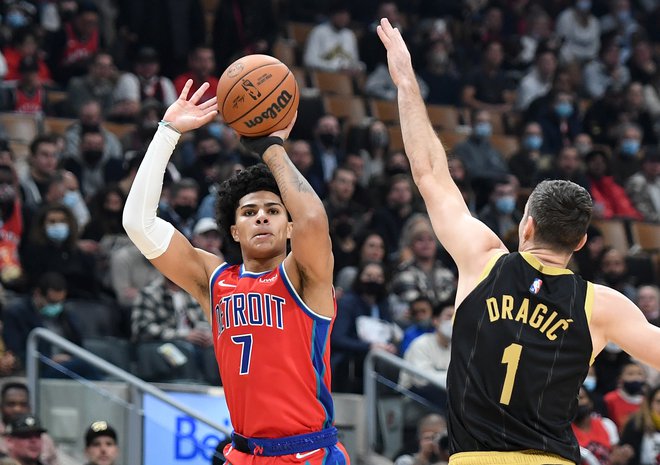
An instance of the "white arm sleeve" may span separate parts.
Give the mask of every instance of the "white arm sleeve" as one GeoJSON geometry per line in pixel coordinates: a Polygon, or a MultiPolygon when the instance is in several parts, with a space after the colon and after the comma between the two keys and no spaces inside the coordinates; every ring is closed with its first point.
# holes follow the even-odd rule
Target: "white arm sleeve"
{"type": "Polygon", "coordinates": [[[173,225],[156,216],[157,209],[160,198],[165,172],[170,157],[180,136],[176,131],[161,125],[157,130],[154,137],[149,146],[131,187],[125,206],[123,216],[123,225],[130,239],[147,259],[153,259],[163,254],[167,249],[175,230],[173,225]]]}

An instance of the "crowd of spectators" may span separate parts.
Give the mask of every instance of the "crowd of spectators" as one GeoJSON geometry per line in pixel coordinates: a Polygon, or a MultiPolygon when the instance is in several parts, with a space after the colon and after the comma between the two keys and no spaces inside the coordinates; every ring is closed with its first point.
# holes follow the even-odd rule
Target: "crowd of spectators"
{"type": "MultiPolygon", "coordinates": [[[[246,53],[276,53],[284,45],[293,49],[288,61],[303,77],[299,121],[287,146],[290,157],[325,203],[331,227],[339,312],[332,336],[335,390],[360,392],[364,357],[372,347],[386,350],[428,370],[442,384],[451,342],[450,318],[457,278],[454,264],[438,242],[412,179],[406,155],[395,142],[396,121],[379,120],[371,111],[360,121],[326,111],[312,75],[319,70],[349,77],[358,99],[395,101],[396,91],[387,73],[386,56],[375,32],[377,18],[386,17],[401,30],[410,48],[425,102],[454,109],[458,124],[447,129],[450,171],[473,214],[494,230],[512,251],[517,247],[518,227],[527,195],[541,179],[567,179],[586,187],[595,201],[594,220],[660,222],[660,5],[654,0],[367,0],[359,2],[291,0],[285,1],[179,1],[5,0],[0,8],[0,111],[71,119],[61,133],[42,132],[30,142],[27,156],[15,154],[11,130],[0,125],[0,274],[4,344],[0,360],[1,376],[24,371],[25,337],[33,327],[46,327],[79,344],[88,338],[79,309],[101,303],[116,314],[108,334],[147,348],[135,353],[168,362],[159,370],[141,374],[149,380],[185,379],[217,384],[209,328],[198,305],[158,273],[129,241],[121,225],[122,208],[139,163],[164,111],[188,78],[212,84],[205,98],[211,98],[223,68],[246,53]],[[305,41],[293,44],[289,24],[308,24],[305,41]],[[504,151],[497,141],[502,135],[514,141],[515,150],[504,151]],[[182,359],[196,368],[182,372],[182,359]],[[118,135],[114,124],[131,128],[118,135]]],[[[159,213],[198,247],[223,256],[230,263],[241,259],[235,244],[223,236],[214,221],[215,191],[221,181],[259,160],[245,152],[236,133],[219,119],[182,139],[168,167],[159,213]]],[[[586,245],[570,266],[588,279],[614,287],[638,303],[650,321],[660,324],[659,276],[651,256],[611,247],[595,222],[586,245]]],[[[620,380],[632,361],[616,347],[609,346],[594,362],[597,384],[585,393],[585,400],[620,390],[628,400],[633,395],[620,380]]],[[[51,351],[62,370],[52,369],[49,376],[66,376],[66,370],[79,370],[91,378],[101,375],[66,354],[51,351]]],[[[421,380],[402,375],[401,386],[434,403],[442,396],[421,380]]],[[[622,422],[618,429],[639,438],[650,421],[643,415],[628,432],[622,422]]],[[[648,386],[660,381],[657,373],[642,367],[648,386]]],[[[620,421],[606,406],[602,412],[620,421]]]]}

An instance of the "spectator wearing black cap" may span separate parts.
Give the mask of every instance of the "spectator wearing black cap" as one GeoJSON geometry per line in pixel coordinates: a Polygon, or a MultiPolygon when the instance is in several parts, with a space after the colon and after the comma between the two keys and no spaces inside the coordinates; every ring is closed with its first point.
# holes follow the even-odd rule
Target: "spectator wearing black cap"
{"type": "Polygon", "coordinates": [[[165,108],[172,104],[178,97],[173,84],[170,79],[160,74],[160,63],[158,53],[153,47],[142,47],[138,51],[134,61],[133,72],[128,72],[121,74],[114,92],[114,99],[118,105],[122,105],[127,113],[137,116],[144,102],[153,100],[161,104],[165,108]]]}
{"type": "MultiPolygon", "coordinates": [[[[4,434],[6,426],[13,423],[19,418],[29,414],[31,407],[29,403],[29,392],[27,387],[24,383],[14,382],[8,382],[3,385],[0,395],[0,411],[1,415],[0,430],[0,455],[4,455],[8,453],[7,435],[4,434]]],[[[56,445],[51,437],[45,432],[41,434],[42,446],[40,460],[44,465],[58,465],[59,461],[56,445]]]]}
{"type": "Polygon", "coordinates": [[[42,436],[47,430],[43,428],[38,418],[30,414],[25,414],[17,417],[6,425],[4,434],[8,445],[8,456],[16,460],[22,465],[42,465],[40,458],[43,446],[42,436]]]}
{"type": "Polygon", "coordinates": [[[117,434],[114,428],[105,421],[94,421],[87,430],[85,436],[85,454],[87,458],[87,465],[115,465],[118,457],[119,451],[117,443],[117,434]]]}
{"type": "Polygon", "coordinates": [[[643,215],[644,220],[654,222],[660,222],[660,152],[655,148],[651,147],[647,147],[641,163],[641,170],[629,178],[626,184],[626,191],[636,209],[643,215]]]}
{"type": "Polygon", "coordinates": [[[19,76],[15,87],[6,88],[1,99],[0,107],[3,111],[7,111],[25,113],[38,113],[45,112],[46,108],[46,91],[41,82],[39,75],[39,65],[34,56],[26,56],[20,59],[18,70],[19,76]]]}

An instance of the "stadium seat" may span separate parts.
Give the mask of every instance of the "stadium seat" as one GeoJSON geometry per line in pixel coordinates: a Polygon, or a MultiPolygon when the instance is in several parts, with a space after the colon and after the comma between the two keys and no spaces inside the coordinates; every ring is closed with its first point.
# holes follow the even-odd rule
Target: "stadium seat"
{"type": "Polygon", "coordinates": [[[287,34],[290,39],[292,39],[299,48],[304,49],[308,37],[311,31],[316,25],[312,23],[305,23],[301,22],[289,21],[287,24],[287,34]]]}
{"type": "Polygon", "coordinates": [[[519,143],[517,137],[513,136],[509,136],[500,134],[494,134],[491,139],[492,144],[503,156],[507,160],[518,151],[519,147],[519,143]]]}
{"type": "Polygon", "coordinates": [[[50,134],[63,135],[68,127],[76,122],[77,120],[72,118],[50,117],[46,117],[44,120],[44,132],[50,134]]]}
{"type": "Polygon", "coordinates": [[[34,114],[30,114],[9,112],[2,112],[0,115],[0,125],[5,129],[10,141],[28,144],[40,133],[40,117],[34,114]]]}
{"type": "Polygon", "coordinates": [[[603,235],[604,241],[606,245],[614,248],[624,254],[627,254],[629,247],[629,243],[624,222],[620,220],[592,220],[591,224],[597,228],[603,235]]]}
{"type": "Polygon", "coordinates": [[[467,138],[467,134],[454,131],[443,130],[439,132],[439,136],[443,145],[447,151],[451,150],[459,143],[463,141],[467,138]]]}
{"type": "Polygon", "coordinates": [[[370,110],[372,116],[386,124],[399,124],[399,116],[398,105],[396,101],[392,101],[375,99],[370,99],[370,110]]]}
{"type": "Polygon", "coordinates": [[[66,312],[72,313],[85,337],[94,337],[117,336],[121,329],[121,321],[122,315],[120,310],[100,301],[80,299],[70,299],[65,302],[64,308],[66,312]]]}
{"type": "Polygon", "coordinates": [[[389,144],[389,150],[394,151],[404,150],[403,140],[400,126],[396,125],[388,126],[389,144]]]}
{"type": "Polygon", "coordinates": [[[640,222],[631,222],[631,230],[634,244],[638,245],[643,250],[649,252],[656,252],[660,251],[660,224],[640,222]]]}
{"type": "Polygon", "coordinates": [[[459,117],[458,110],[454,107],[450,105],[427,105],[427,111],[432,124],[436,129],[453,131],[459,124],[459,117]]]}
{"type": "Polygon", "coordinates": [[[131,371],[131,343],[126,339],[122,339],[114,337],[87,337],[83,339],[82,347],[110,363],[126,371],[131,371]]]}
{"type": "Polygon", "coordinates": [[[312,86],[318,88],[322,94],[334,94],[338,95],[351,96],[354,94],[353,89],[353,83],[351,77],[345,73],[335,72],[329,72],[316,70],[311,72],[311,78],[312,86]]]}
{"type": "Polygon", "coordinates": [[[107,121],[103,123],[103,127],[114,134],[117,138],[121,139],[127,134],[131,132],[137,128],[135,124],[120,123],[108,122],[107,121]]]}
{"type": "Polygon", "coordinates": [[[274,57],[278,59],[285,64],[290,68],[297,65],[296,49],[296,45],[294,41],[290,39],[278,38],[273,45],[272,49],[274,57]]]}
{"type": "Polygon", "coordinates": [[[326,113],[331,114],[341,120],[353,123],[360,123],[366,116],[366,111],[364,102],[362,98],[353,96],[335,95],[327,95],[323,97],[323,102],[326,113]]]}

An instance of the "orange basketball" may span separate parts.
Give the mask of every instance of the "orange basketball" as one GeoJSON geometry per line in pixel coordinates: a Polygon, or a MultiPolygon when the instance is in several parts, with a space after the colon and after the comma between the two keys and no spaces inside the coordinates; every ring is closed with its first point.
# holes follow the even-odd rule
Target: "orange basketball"
{"type": "Polygon", "coordinates": [[[267,55],[254,54],[242,57],[230,65],[221,76],[217,88],[217,96],[218,108],[225,122],[241,135],[251,137],[264,136],[286,127],[295,115],[299,101],[299,90],[294,76],[287,66],[275,58],[267,55]]]}

